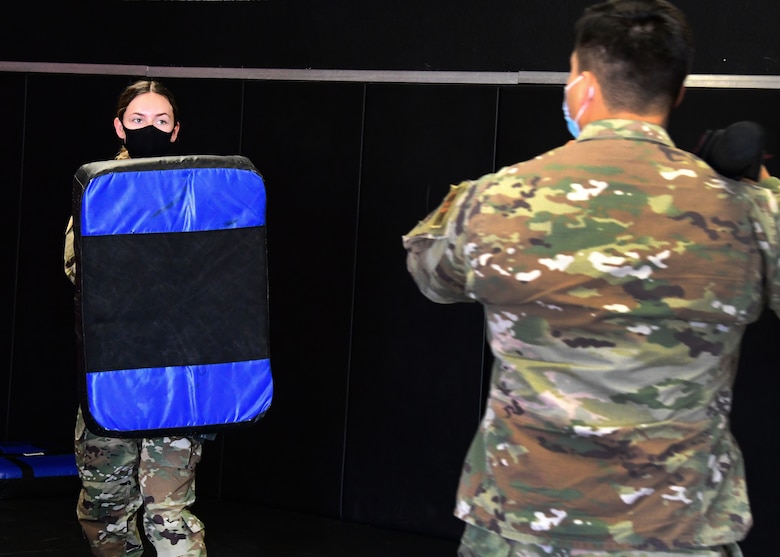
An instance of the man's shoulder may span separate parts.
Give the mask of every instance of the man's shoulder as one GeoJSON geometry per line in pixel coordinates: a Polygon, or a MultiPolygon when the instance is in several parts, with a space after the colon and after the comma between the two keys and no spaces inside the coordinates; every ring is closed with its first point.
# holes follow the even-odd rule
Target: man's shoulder
{"type": "MultiPolygon", "coordinates": [[[[518,161],[514,163],[501,167],[495,172],[482,177],[480,181],[492,180],[512,177],[535,173],[540,169],[566,155],[565,150],[575,143],[573,140],[565,144],[558,146],[527,159],[518,161]]],[[[570,151],[569,156],[573,155],[570,151]]]]}
{"type": "Polygon", "coordinates": [[[572,172],[576,173],[588,171],[593,161],[588,147],[573,140],[533,157],[501,168],[494,173],[482,177],[477,183],[485,185],[507,182],[530,182],[537,186],[548,183],[548,179],[558,176],[571,176],[572,172]]]}

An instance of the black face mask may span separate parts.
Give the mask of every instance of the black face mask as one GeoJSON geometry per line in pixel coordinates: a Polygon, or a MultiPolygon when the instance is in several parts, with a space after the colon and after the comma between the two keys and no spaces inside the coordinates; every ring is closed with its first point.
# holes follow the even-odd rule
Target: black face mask
{"type": "Polygon", "coordinates": [[[138,129],[128,129],[123,126],[126,135],[124,144],[132,158],[163,156],[170,154],[174,144],[170,142],[173,132],[167,132],[163,131],[152,125],[148,125],[138,129]]]}

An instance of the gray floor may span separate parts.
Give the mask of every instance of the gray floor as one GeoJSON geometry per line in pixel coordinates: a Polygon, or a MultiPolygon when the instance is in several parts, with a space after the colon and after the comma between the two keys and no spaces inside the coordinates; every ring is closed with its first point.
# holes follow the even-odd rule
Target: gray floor
{"type": "MultiPolygon", "coordinates": [[[[210,557],[456,557],[457,541],[438,539],[320,517],[270,509],[259,509],[243,503],[239,504],[216,500],[200,499],[194,510],[207,526],[207,546],[210,557]]],[[[88,557],[89,552],[74,516],[75,494],[66,493],[53,496],[22,497],[10,495],[0,499],[0,556],[23,557],[27,556],[88,557]]],[[[153,549],[144,554],[154,556],[153,549]]]]}

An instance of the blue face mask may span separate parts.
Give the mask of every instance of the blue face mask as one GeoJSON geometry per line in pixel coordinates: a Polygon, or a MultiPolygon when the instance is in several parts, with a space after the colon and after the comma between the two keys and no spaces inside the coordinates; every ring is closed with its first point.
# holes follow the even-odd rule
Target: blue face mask
{"type": "Polygon", "coordinates": [[[576,139],[579,136],[581,131],[579,125],[575,120],[571,118],[568,105],[564,94],[564,98],[562,106],[564,116],[567,126],[568,130],[572,137],[576,139]]]}
{"type": "Polygon", "coordinates": [[[569,89],[581,79],[584,75],[580,75],[572,82],[565,86],[564,91],[564,97],[562,105],[562,109],[569,133],[576,139],[580,134],[581,130],[578,122],[591,100],[593,96],[593,88],[589,87],[588,97],[579,110],[575,118],[571,118],[567,100],[567,94],[569,89]]]}

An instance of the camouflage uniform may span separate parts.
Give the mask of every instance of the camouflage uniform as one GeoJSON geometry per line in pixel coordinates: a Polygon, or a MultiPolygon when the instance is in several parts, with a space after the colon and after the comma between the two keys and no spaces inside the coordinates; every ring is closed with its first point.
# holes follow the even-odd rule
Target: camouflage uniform
{"type": "Polygon", "coordinates": [[[549,544],[534,544],[505,539],[493,532],[467,523],[458,552],[458,557],[611,557],[743,557],[739,546],[735,543],[715,548],[684,550],[656,551],[630,550],[626,551],[606,551],[555,547],[549,544]]]}
{"type": "MultiPolygon", "coordinates": [[[[81,408],[78,409],[75,434],[75,454],[82,485],[77,507],[77,516],[94,555],[106,557],[130,556],[135,557],[142,555],[143,547],[137,525],[137,511],[143,506],[143,525],[146,536],[155,548],[158,557],[205,557],[207,553],[204,542],[204,524],[188,510],[195,501],[195,471],[202,454],[201,437],[168,437],[133,439],[102,437],[91,433],[85,426],[81,408]]],[[[66,276],[75,282],[75,255],[73,249],[72,218],[66,229],[64,257],[66,276]]]]}
{"type": "Polygon", "coordinates": [[[777,275],[779,223],[774,191],[780,191],[780,181],[772,178],[756,186],[724,180],[698,158],[675,147],[663,127],[632,120],[603,120],[586,125],[578,139],[538,157],[452,188],[442,205],[403,238],[409,270],[424,295],[438,303],[477,301],[483,305],[494,362],[486,412],[465,459],[454,514],[468,523],[466,534],[493,532],[518,549],[498,548],[477,554],[499,557],[537,555],[521,546],[544,548],[546,557],[584,555],[716,555],[745,536],[752,523],[741,453],[729,430],[729,415],[740,342],[746,326],[757,318],[766,302],[777,312],[780,307],[780,280],[777,275]]]}

